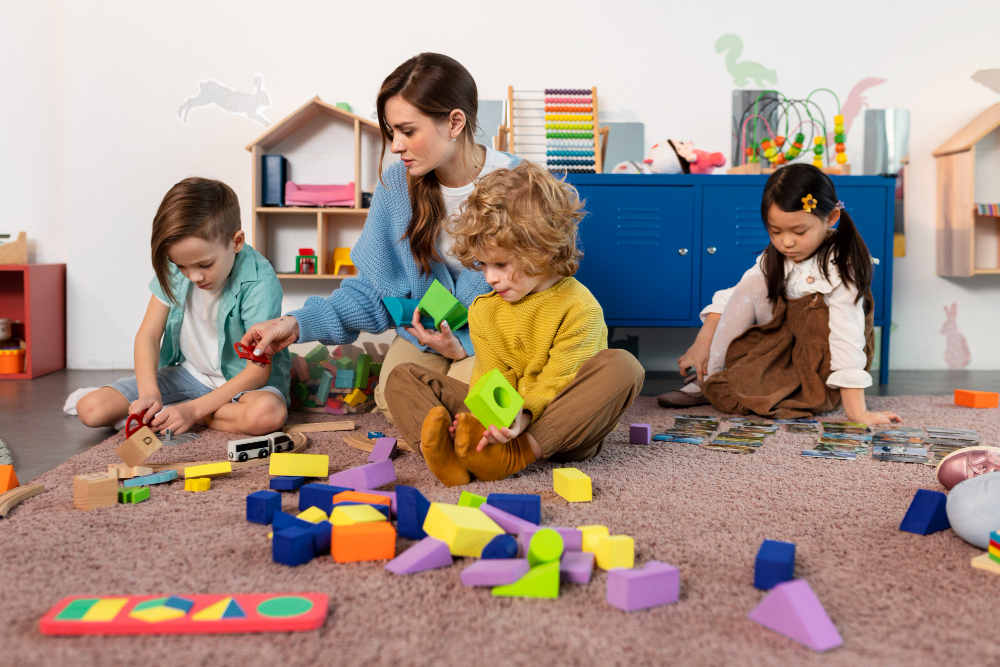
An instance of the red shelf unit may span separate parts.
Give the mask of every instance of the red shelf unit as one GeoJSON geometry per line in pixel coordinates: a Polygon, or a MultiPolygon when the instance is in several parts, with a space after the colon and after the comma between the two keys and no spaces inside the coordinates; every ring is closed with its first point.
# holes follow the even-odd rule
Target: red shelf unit
{"type": "Polygon", "coordinates": [[[0,380],[17,379],[33,379],[66,367],[66,264],[15,264],[0,266],[0,316],[14,320],[12,339],[23,339],[26,343],[25,366],[24,372],[15,374],[0,374],[0,380]]]}

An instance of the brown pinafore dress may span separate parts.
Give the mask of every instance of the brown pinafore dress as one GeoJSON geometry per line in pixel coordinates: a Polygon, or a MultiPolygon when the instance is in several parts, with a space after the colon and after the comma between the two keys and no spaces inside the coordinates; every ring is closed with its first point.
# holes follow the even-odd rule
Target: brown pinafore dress
{"type": "MultiPolygon", "coordinates": [[[[751,414],[780,419],[807,417],[835,409],[841,402],[839,389],[827,387],[826,382],[831,373],[831,356],[829,344],[829,308],[820,292],[789,300],[782,296],[776,302],[772,319],[768,323],[754,326],[732,341],[726,353],[725,369],[705,379],[702,384],[702,391],[715,408],[723,412],[742,415],[751,414]]],[[[870,290],[864,295],[866,372],[870,370],[874,351],[873,298],[870,290]]]]}

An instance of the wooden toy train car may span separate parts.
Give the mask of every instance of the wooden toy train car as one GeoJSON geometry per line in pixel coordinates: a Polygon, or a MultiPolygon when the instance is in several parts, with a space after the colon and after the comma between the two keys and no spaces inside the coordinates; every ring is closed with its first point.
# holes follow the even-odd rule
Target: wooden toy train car
{"type": "Polygon", "coordinates": [[[251,458],[266,458],[272,453],[278,453],[292,450],[293,444],[291,438],[281,430],[270,434],[232,441],[228,442],[228,459],[243,462],[251,458]]]}

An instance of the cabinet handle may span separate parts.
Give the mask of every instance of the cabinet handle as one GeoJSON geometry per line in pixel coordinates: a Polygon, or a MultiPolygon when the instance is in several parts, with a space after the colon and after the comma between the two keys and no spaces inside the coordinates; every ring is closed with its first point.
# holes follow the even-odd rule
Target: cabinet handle
{"type": "Polygon", "coordinates": [[[713,246],[714,247],[708,247],[707,250],[708,254],[715,254],[717,250],[717,248],[713,246]]]}
{"type": "Polygon", "coordinates": [[[678,250],[679,255],[682,256],[686,256],[688,253],[688,249],[686,248],[682,248],[678,250]]]}

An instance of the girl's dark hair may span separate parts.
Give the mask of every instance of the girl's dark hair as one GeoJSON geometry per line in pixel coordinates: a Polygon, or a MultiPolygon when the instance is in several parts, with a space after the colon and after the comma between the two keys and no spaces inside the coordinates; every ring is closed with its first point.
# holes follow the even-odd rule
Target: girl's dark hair
{"type": "MultiPolygon", "coordinates": [[[[773,204],[783,211],[790,213],[803,210],[803,198],[810,194],[816,201],[816,207],[810,212],[825,222],[832,211],[836,208],[838,200],[833,182],[823,171],[813,165],[798,163],[778,169],[771,175],[766,183],[761,204],[761,217],[769,234],[768,214],[773,204]]],[[[820,269],[825,279],[829,280],[828,263],[832,259],[843,280],[854,285],[858,292],[856,302],[864,296],[871,284],[871,255],[847,210],[841,210],[839,221],[833,233],[828,236],[815,252],[820,269]]],[[[784,256],[771,242],[767,247],[762,258],[762,269],[768,288],[768,298],[773,301],[785,294],[784,256]]]]}
{"type": "Polygon", "coordinates": [[[213,243],[221,239],[231,240],[241,229],[241,219],[238,198],[235,192],[223,182],[207,178],[191,177],[178,182],[167,192],[160,204],[153,221],[151,241],[151,254],[154,271],[162,291],[171,302],[178,303],[169,282],[169,259],[166,253],[170,246],[184,238],[194,236],[213,243]]]}
{"type": "MultiPolygon", "coordinates": [[[[452,57],[434,53],[421,53],[400,65],[385,79],[378,94],[376,103],[377,115],[382,137],[382,151],[379,162],[380,182],[386,145],[392,141],[393,131],[386,120],[385,107],[388,100],[397,95],[436,122],[444,122],[454,110],[461,110],[465,114],[466,122],[460,140],[464,156],[472,153],[476,147],[475,135],[477,127],[478,95],[476,84],[470,73],[452,57]]],[[[437,249],[436,239],[445,216],[445,209],[439,181],[433,170],[420,177],[407,176],[412,216],[403,238],[408,239],[412,253],[423,274],[431,274],[431,261],[442,261],[437,249]]]]}

